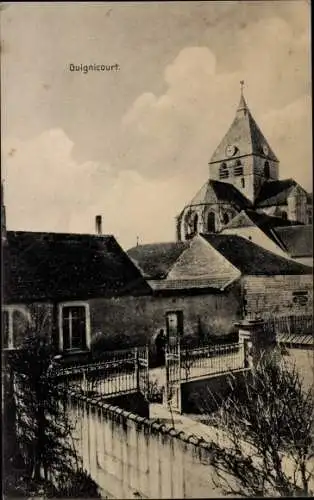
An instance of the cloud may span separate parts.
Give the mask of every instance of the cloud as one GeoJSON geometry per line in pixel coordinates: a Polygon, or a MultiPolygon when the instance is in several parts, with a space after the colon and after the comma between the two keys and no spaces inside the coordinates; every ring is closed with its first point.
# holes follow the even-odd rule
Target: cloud
{"type": "Polygon", "coordinates": [[[140,95],[125,114],[122,120],[122,127],[116,143],[116,156],[113,160],[116,169],[127,168],[151,179],[163,179],[185,175],[187,183],[196,168],[206,176],[207,163],[213,150],[224,132],[232,113],[232,96],[227,98],[229,88],[238,89],[240,75],[235,73],[220,75],[215,73],[215,56],[207,47],[189,47],[182,50],[171,64],[165,68],[164,77],[168,87],[164,94],[157,96],[150,92],[140,95]]]}
{"type": "Polygon", "coordinates": [[[123,117],[121,130],[115,145],[116,157],[112,159],[116,169],[127,168],[140,173],[145,177],[153,179],[165,179],[184,174],[187,184],[197,174],[207,178],[207,164],[214,150],[226,132],[234,116],[239,98],[239,81],[244,78],[246,85],[245,92],[250,109],[274,149],[278,152],[282,166],[282,178],[293,171],[296,179],[309,186],[311,177],[310,130],[311,113],[308,103],[310,92],[309,61],[309,46],[306,34],[302,35],[283,19],[275,17],[267,20],[260,20],[249,24],[235,35],[233,51],[242,58],[234,72],[219,71],[214,52],[207,47],[187,47],[181,50],[173,61],[164,70],[165,93],[159,95],[149,92],[142,93],[133,103],[123,117]],[[295,161],[298,157],[301,170],[295,171],[295,161]]]}
{"type": "Polygon", "coordinates": [[[312,170],[311,166],[313,161],[312,156],[311,139],[312,135],[311,108],[311,99],[308,95],[294,101],[282,109],[270,112],[262,116],[260,123],[262,129],[267,129],[272,144],[276,146],[275,152],[280,160],[280,178],[294,178],[306,189],[310,192],[312,189],[312,170]]]}
{"type": "MultiPolygon", "coordinates": [[[[92,15],[82,24],[84,33],[77,37],[77,29],[67,16],[56,46],[65,47],[65,52],[57,50],[50,42],[51,33],[39,47],[37,57],[29,56],[37,51],[38,34],[32,27],[40,25],[45,32],[49,24],[38,23],[28,9],[28,23],[21,14],[14,30],[7,28],[5,78],[7,116],[4,129],[29,140],[7,139],[2,151],[6,182],[5,193],[9,228],[52,231],[94,232],[94,214],[101,213],[104,218],[104,231],[114,233],[125,247],[135,244],[137,234],[143,242],[174,239],[174,217],[208,178],[208,161],[233,120],[239,98],[239,81],[244,79],[246,83],[245,94],[252,113],[281,162],[281,177],[292,177],[310,190],[312,169],[309,43],[309,30],[304,20],[308,14],[308,6],[297,1],[287,17],[258,17],[256,7],[242,7],[222,8],[226,14],[195,34],[201,22],[213,19],[202,3],[198,8],[204,14],[199,18],[187,6],[186,17],[176,16],[175,5],[171,16],[162,15],[150,38],[138,31],[138,10],[133,11],[134,30],[120,39],[121,24],[108,22],[104,32],[101,17],[92,15]],[[110,45],[110,39],[116,42],[110,46],[121,56],[122,70],[116,80],[83,79],[66,74],[63,64],[79,53],[101,59],[104,48],[110,45]],[[25,44],[15,40],[24,24],[32,34],[25,44]],[[177,27],[167,43],[170,31],[160,31],[165,19],[177,27]],[[91,45],[87,38],[89,32],[98,34],[99,40],[91,45]],[[245,10],[247,22],[240,26],[239,21],[245,10]],[[47,82],[54,85],[48,93],[42,85],[47,82]],[[184,22],[189,33],[183,37],[184,22]],[[136,49],[145,40],[143,51],[136,49]],[[82,157],[96,160],[83,162],[82,157]],[[254,9],[256,20],[250,19],[254,9]],[[20,81],[24,84],[21,94],[20,81]]],[[[53,17],[59,31],[60,16],[57,8],[53,17]]],[[[128,20],[124,28],[129,29],[130,14],[123,14],[128,20]]],[[[223,11],[214,1],[216,15],[223,11]]]]}
{"type": "Polygon", "coordinates": [[[62,129],[53,129],[44,132],[36,138],[26,141],[21,141],[12,139],[4,142],[4,153],[6,167],[4,172],[5,182],[5,200],[7,205],[9,227],[33,230],[54,230],[67,231],[75,214],[81,216],[93,199],[94,194],[100,192],[97,182],[99,167],[98,163],[88,162],[78,164],[72,158],[73,142],[67,137],[62,129]]]}
{"type": "Polygon", "coordinates": [[[127,170],[115,173],[109,165],[100,165],[91,161],[80,164],[73,160],[73,144],[61,128],[44,131],[38,138],[27,141],[9,140],[3,146],[3,154],[6,159],[4,198],[7,209],[7,221],[8,229],[17,230],[94,233],[94,219],[96,214],[103,214],[103,231],[108,234],[114,234],[123,247],[128,248],[134,245],[138,235],[141,242],[149,242],[169,237],[173,241],[175,234],[174,218],[169,215],[169,207],[179,210],[183,189],[176,189],[176,184],[163,181],[157,182],[143,178],[139,173],[127,170]]]}

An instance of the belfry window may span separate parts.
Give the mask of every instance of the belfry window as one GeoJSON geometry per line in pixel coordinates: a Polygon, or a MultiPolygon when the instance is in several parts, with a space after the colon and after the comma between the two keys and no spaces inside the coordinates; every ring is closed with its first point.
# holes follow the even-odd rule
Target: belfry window
{"type": "Polygon", "coordinates": [[[210,232],[215,232],[215,214],[214,212],[210,212],[207,217],[207,231],[210,232]]]}
{"type": "Polygon", "coordinates": [[[237,160],[236,165],[234,167],[234,176],[242,176],[243,174],[243,166],[241,162],[241,160],[237,160]]]}
{"type": "Polygon", "coordinates": [[[264,166],[264,175],[266,179],[269,179],[270,175],[270,169],[269,162],[267,161],[265,161],[264,166]]]}
{"type": "Polygon", "coordinates": [[[244,188],[245,188],[245,180],[242,176],[241,181],[241,187],[244,188]]]}
{"type": "Polygon", "coordinates": [[[226,163],[222,163],[219,168],[219,178],[221,179],[225,179],[229,177],[229,172],[226,163]]]}
{"type": "Polygon", "coordinates": [[[223,215],[222,220],[223,218],[223,224],[226,225],[228,224],[229,220],[230,220],[229,215],[226,211],[223,215]]]}
{"type": "Polygon", "coordinates": [[[281,213],[281,216],[283,220],[288,220],[288,216],[286,211],[283,210],[281,213]]]}

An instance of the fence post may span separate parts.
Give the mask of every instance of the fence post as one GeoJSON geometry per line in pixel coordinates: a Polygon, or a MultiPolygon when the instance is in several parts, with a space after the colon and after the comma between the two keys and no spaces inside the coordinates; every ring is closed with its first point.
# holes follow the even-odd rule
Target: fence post
{"type": "Polygon", "coordinates": [[[134,358],[135,370],[136,386],[138,393],[140,390],[140,373],[139,358],[139,354],[138,349],[136,346],[134,349],[134,358]]]}
{"type": "Polygon", "coordinates": [[[169,398],[170,396],[170,389],[169,385],[170,381],[169,372],[169,345],[170,344],[166,343],[165,350],[165,372],[166,378],[164,392],[165,399],[163,403],[167,408],[169,398]]]}
{"type": "Polygon", "coordinates": [[[250,320],[244,320],[236,324],[239,330],[239,343],[244,351],[244,367],[251,367],[257,363],[263,351],[269,350],[274,347],[274,338],[273,333],[268,330],[265,332],[265,322],[260,319],[252,319],[250,320]]]}

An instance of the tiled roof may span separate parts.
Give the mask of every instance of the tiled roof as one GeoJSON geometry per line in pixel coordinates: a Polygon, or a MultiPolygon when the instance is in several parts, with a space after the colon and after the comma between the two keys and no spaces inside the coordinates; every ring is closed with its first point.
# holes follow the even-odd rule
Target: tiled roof
{"type": "Polygon", "coordinates": [[[213,289],[220,290],[225,287],[230,280],[227,280],[226,277],[214,277],[210,278],[202,278],[167,280],[169,279],[159,280],[149,280],[148,282],[153,290],[181,290],[202,289],[213,289]]]}
{"type": "Polygon", "coordinates": [[[202,237],[230,262],[245,275],[287,275],[312,274],[311,268],[276,255],[269,251],[240,236],[235,235],[215,234],[202,234],[202,237]]]}
{"type": "Polygon", "coordinates": [[[146,293],[150,290],[141,274],[116,241],[113,236],[102,236],[94,235],[7,231],[7,243],[4,247],[4,288],[5,300],[10,301],[19,300],[66,299],[73,300],[78,297],[87,298],[93,296],[115,296],[127,293],[146,293]]]}
{"type": "Polygon", "coordinates": [[[275,228],[282,226],[291,226],[295,224],[295,222],[290,222],[281,218],[273,216],[270,216],[264,213],[259,213],[251,209],[247,209],[242,211],[231,220],[228,225],[226,225],[224,229],[228,230],[229,229],[247,228],[248,227],[257,226],[265,234],[284,250],[286,249],[279,238],[279,241],[277,235],[274,231],[275,228]]]}
{"type": "Polygon", "coordinates": [[[206,204],[215,204],[220,202],[229,203],[233,204],[240,210],[247,207],[251,207],[251,203],[248,199],[244,197],[240,191],[231,184],[211,179],[206,182],[187,206],[191,206],[206,204]]]}
{"type": "Polygon", "coordinates": [[[171,242],[169,243],[163,243],[139,245],[128,250],[127,254],[142,272],[144,277],[148,279],[162,279],[166,277],[168,273],[183,251],[189,247],[189,242],[171,242]]]}
{"type": "Polygon", "coordinates": [[[312,225],[296,225],[298,226],[279,227],[275,228],[275,232],[280,239],[287,252],[290,256],[294,258],[301,257],[309,257],[313,256],[313,229],[312,225]]]}
{"type": "Polygon", "coordinates": [[[276,205],[283,205],[287,204],[287,199],[292,190],[297,186],[297,182],[292,179],[287,179],[283,180],[273,181],[268,181],[263,184],[260,191],[255,203],[255,207],[264,207],[276,205]]]}
{"type": "Polygon", "coordinates": [[[223,161],[226,157],[226,147],[229,145],[235,145],[237,149],[234,158],[253,154],[277,161],[277,158],[254,119],[247,105],[243,96],[242,96],[234,119],[229,129],[221,142],[215,151],[209,163],[211,163],[223,161]],[[263,147],[266,145],[268,149],[267,156],[265,155],[263,147]]]}
{"type": "Polygon", "coordinates": [[[276,338],[278,342],[284,344],[305,345],[310,345],[314,346],[314,340],[313,335],[293,334],[278,334],[277,333],[276,338]]]}
{"type": "Polygon", "coordinates": [[[281,226],[294,225],[294,222],[290,222],[279,217],[271,216],[267,214],[263,213],[259,213],[251,209],[247,209],[242,211],[233,218],[225,227],[224,229],[256,226],[265,231],[268,231],[276,227],[281,226]]]}

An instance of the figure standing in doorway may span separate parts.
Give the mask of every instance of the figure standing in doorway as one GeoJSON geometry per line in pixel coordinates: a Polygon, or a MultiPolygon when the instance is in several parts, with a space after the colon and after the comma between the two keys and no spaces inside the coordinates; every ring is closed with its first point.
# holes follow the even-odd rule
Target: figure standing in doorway
{"type": "Polygon", "coordinates": [[[165,349],[167,341],[167,339],[163,329],[160,329],[159,333],[157,335],[155,340],[156,352],[157,360],[159,365],[163,365],[165,362],[165,349]]]}

